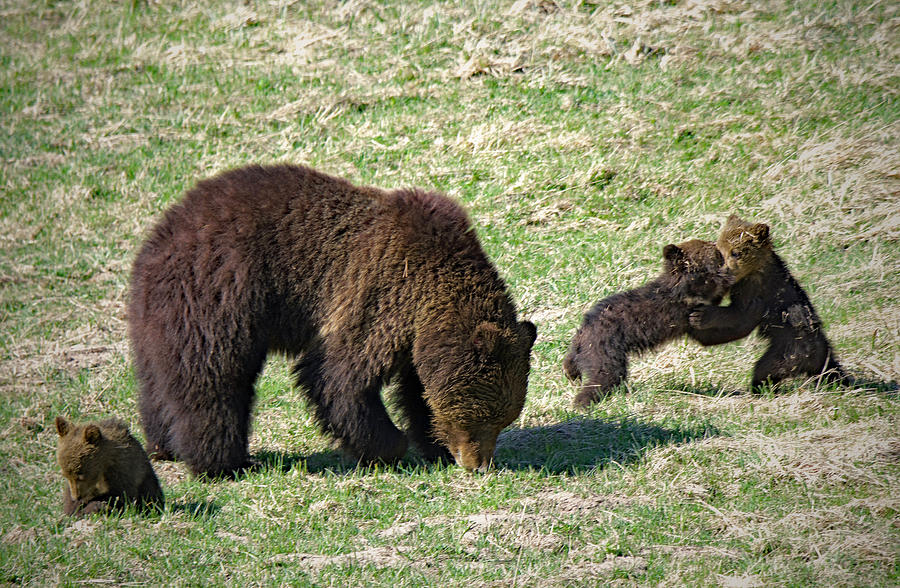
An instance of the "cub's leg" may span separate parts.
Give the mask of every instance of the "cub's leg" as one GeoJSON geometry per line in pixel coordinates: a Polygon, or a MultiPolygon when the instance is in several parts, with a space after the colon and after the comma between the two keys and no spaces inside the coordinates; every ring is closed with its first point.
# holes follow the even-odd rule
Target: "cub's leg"
{"type": "Polygon", "coordinates": [[[848,377],[833,356],[833,352],[826,340],[814,337],[806,333],[788,329],[780,338],[773,340],[769,348],[755,365],[751,387],[756,388],[767,383],[774,386],[784,379],[800,376],[820,377],[827,382],[834,382],[846,385],[852,385],[852,379],[848,377]]]}
{"type": "Polygon", "coordinates": [[[575,396],[574,403],[576,407],[583,408],[602,399],[618,386],[625,381],[627,376],[628,362],[627,355],[615,346],[595,345],[592,352],[594,356],[588,359],[582,355],[579,367],[583,381],[581,391],[575,396]]]}
{"type": "Polygon", "coordinates": [[[822,379],[825,382],[832,382],[847,386],[854,386],[854,379],[846,374],[843,368],[835,357],[832,347],[822,332],[818,330],[809,336],[807,345],[810,349],[804,361],[801,362],[800,369],[804,374],[822,379]]]}
{"type": "Polygon", "coordinates": [[[751,389],[756,390],[765,385],[775,386],[785,379],[797,375],[799,358],[796,347],[789,345],[786,341],[775,339],[770,342],[770,346],[755,365],[751,383],[751,389]]]}

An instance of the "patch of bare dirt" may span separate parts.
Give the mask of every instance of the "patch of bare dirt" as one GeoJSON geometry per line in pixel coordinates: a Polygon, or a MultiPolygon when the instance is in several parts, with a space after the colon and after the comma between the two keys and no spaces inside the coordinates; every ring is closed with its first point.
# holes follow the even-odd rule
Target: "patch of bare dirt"
{"type": "Polygon", "coordinates": [[[420,521],[410,521],[400,522],[376,534],[383,539],[398,539],[407,538],[423,527],[435,527],[446,528],[461,520],[466,523],[465,529],[459,536],[459,543],[471,549],[480,542],[487,542],[505,550],[515,548],[555,551],[565,544],[564,538],[552,531],[553,517],[534,514],[498,511],[481,513],[458,517],[440,516],[426,518],[420,521]]]}
{"type": "Polygon", "coordinates": [[[191,476],[189,470],[184,462],[172,461],[155,461],[151,463],[158,478],[163,485],[170,487],[188,480],[191,476]]]}
{"type": "Polygon", "coordinates": [[[720,586],[724,588],[753,588],[763,586],[766,584],[756,575],[751,574],[735,575],[728,575],[718,574],[717,577],[720,586]]]}
{"type": "Polygon", "coordinates": [[[76,520],[64,530],[63,534],[69,541],[69,547],[76,548],[89,542],[98,528],[102,526],[102,521],[85,518],[76,520]]]}
{"type": "Polygon", "coordinates": [[[543,513],[547,512],[566,515],[592,513],[604,509],[617,508],[633,504],[635,500],[621,496],[603,495],[580,496],[573,493],[564,491],[559,492],[545,491],[539,493],[533,497],[522,501],[523,506],[532,506],[539,512],[543,513]]]}
{"type": "Polygon", "coordinates": [[[270,561],[281,564],[296,564],[315,569],[320,569],[330,564],[341,565],[363,565],[372,564],[378,567],[397,567],[411,564],[411,560],[404,556],[402,551],[393,547],[373,547],[358,551],[335,555],[325,555],[305,553],[298,553],[280,554],[272,557],[270,561]]]}
{"type": "Polygon", "coordinates": [[[617,572],[639,575],[647,569],[647,560],[640,556],[623,556],[608,554],[602,561],[587,561],[572,564],[558,579],[579,582],[583,582],[589,579],[607,577],[617,572]]]}
{"type": "Polygon", "coordinates": [[[678,559],[690,559],[700,557],[723,557],[731,559],[739,559],[743,554],[737,550],[708,546],[684,545],[654,545],[646,551],[651,552],[660,552],[669,554],[678,559]]]}
{"type": "Polygon", "coordinates": [[[460,538],[461,543],[471,546],[483,540],[505,549],[512,547],[526,549],[548,550],[552,551],[561,547],[566,541],[559,535],[552,532],[543,532],[540,527],[547,526],[548,517],[522,513],[496,512],[494,513],[482,513],[466,516],[465,520],[470,525],[460,538]]]}
{"type": "Polygon", "coordinates": [[[17,525],[5,533],[0,539],[0,543],[7,545],[18,545],[24,543],[30,543],[34,542],[37,536],[37,531],[33,528],[25,528],[19,525],[17,525]]]}

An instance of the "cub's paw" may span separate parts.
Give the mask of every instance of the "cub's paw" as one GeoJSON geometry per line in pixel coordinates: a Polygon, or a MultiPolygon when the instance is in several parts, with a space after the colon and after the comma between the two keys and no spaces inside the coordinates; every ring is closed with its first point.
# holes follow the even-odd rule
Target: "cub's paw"
{"type": "Polygon", "coordinates": [[[601,401],[608,394],[601,392],[599,388],[589,387],[585,386],[575,397],[573,403],[576,409],[585,410],[589,408],[593,404],[601,401]]]}
{"type": "Polygon", "coordinates": [[[712,309],[716,307],[708,306],[699,306],[690,312],[688,319],[689,325],[693,328],[701,330],[711,328],[714,322],[712,309]]]}

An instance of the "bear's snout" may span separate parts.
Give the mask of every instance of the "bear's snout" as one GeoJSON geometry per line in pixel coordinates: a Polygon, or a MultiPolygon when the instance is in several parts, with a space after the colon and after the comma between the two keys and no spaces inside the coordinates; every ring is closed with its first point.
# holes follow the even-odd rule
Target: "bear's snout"
{"type": "Polygon", "coordinates": [[[464,434],[457,437],[457,440],[451,439],[450,444],[450,450],[457,464],[472,472],[476,471],[484,473],[493,467],[493,457],[496,444],[497,435],[486,435],[474,438],[464,434]]]}

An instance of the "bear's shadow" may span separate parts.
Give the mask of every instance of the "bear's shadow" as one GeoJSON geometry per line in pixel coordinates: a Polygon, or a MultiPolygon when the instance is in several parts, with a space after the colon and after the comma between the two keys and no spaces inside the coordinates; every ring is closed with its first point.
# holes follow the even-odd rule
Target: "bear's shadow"
{"type": "Polygon", "coordinates": [[[719,435],[719,431],[710,425],[700,425],[692,429],[680,428],[668,428],[631,419],[605,420],[594,418],[577,417],[557,424],[535,427],[510,429],[501,433],[495,454],[495,462],[498,468],[517,470],[528,469],[542,470],[551,474],[573,473],[607,466],[612,463],[621,465],[636,462],[649,449],[659,446],[684,443],[719,435]]]}
{"type": "Polygon", "coordinates": [[[273,452],[262,450],[252,456],[255,466],[243,475],[255,471],[273,470],[286,473],[295,467],[302,467],[305,472],[312,474],[318,474],[326,472],[333,474],[345,474],[377,468],[401,471],[427,470],[444,467],[441,463],[429,462],[419,457],[413,449],[398,464],[378,464],[372,465],[360,463],[339,450],[327,450],[308,454],[277,452],[273,452]]]}
{"type": "MultiPolygon", "coordinates": [[[[709,425],[699,425],[693,428],[668,428],[631,419],[605,420],[594,418],[577,417],[570,420],[546,426],[507,429],[500,434],[495,453],[495,465],[498,469],[519,470],[541,470],[551,474],[572,473],[603,467],[612,463],[625,464],[638,461],[647,449],[663,445],[683,443],[718,435],[720,431],[709,425]]],[[[261,468],[286,472],[299,465],[309,473],[327,472],[340,474],[359,471],[360,465],[337,450],[330,450],[306,455],[291,453],[260,451],[253,458],[261,468]]],[[[377,466],[402,470],[416,470],[448,467],[444,464],[426,462],[412,452],[398,464],[377,466]]]]}

